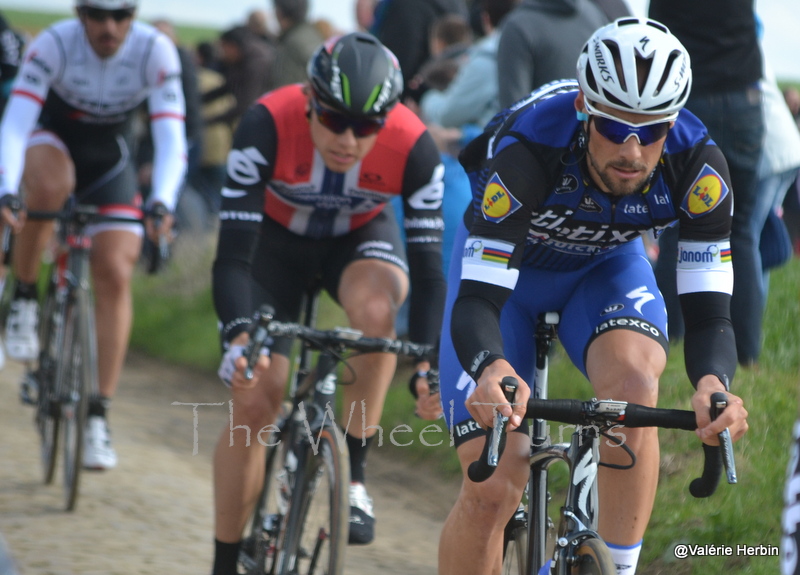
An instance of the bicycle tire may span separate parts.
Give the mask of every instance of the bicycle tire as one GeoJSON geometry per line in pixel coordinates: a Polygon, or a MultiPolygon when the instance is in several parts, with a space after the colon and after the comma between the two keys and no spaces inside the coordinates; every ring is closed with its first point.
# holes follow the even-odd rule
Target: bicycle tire
{"type": "Polygon", "coordinates": [[[502,567],[501,571],[502,575],[527,575],[528,571],[526,570],[528,541],[528,532],[527,525],[523,524],[508,525],[504,537],[504,551],[502,567]]]}
{"type": "Polygon", "coordinates": [[[280,546],[279,542],[286,511],[282,498],[280,473],[285,471],[281,447],[277,444],[277,434],[271,434],[267,445],[263,486],[253,513],[244,530],[238,564],[239,572],[248,575],[276,575],[276,561],[280,546]]]}
{"type": "Polygon", "coordinates": [[[575,553],[576,562],[569,569],[570,575],[616,575],[617,572],[615,564],[611,557],[609,549],[601,539],[593,538],[586,538],[577,547],[575,553]]]}
{"type": "Polygon", "coordinates": [[[286,525],[286,557],[290,573],[301,575],[342,575],[349,532],[349,456],[346,449],[340,449],[346,443],[340,430],[333,426],[326,426],[313,438],[319,442],[315,447],[309,446],[309,456],[304,473],[298,474],[299,492],[294,494],[292,501],[296,512],[290,512],[286,525]]]}
{"type": "Polygon", "coordinates": [[[49,284],[48,292],[43,304],[39,334],[40,344],[39,362],[35,374],[37,385],[37,396],[35,420],[40,439],[40,455],[42,463],[43,478],[44,484],[50,484],[54,481],[57,458],[57,451],[60,433],[60,410],[57,397],[57,368],[60,351],[63,347],[64,333],[65,302],[58,302],[57,284],[53,281],[49,284]]]}
{"type": "Polygon", "coordinates": [[[79,290],[68,307],[65,326],[65,358],[59,387],[62,393],[61,412],[61,419],[64,431],[62,444],[63,458],[65,508],[68,512],[74,510],[78,497],[81,471],[83,467],[83,458],[84,436],[88,411],[89,398],[93,390],[97,390],[97,357],[94,318],[94,310],[89,293],[84,290],[79,290]]]}

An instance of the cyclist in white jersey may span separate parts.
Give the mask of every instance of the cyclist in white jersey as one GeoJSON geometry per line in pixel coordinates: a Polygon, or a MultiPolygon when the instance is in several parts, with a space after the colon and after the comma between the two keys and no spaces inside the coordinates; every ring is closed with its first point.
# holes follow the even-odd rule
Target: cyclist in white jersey
{"type": "MultiPolygon", "coordinates": [[[[55,227],[52,222],[25,220],[25,210],[58,210],[73,192],[80,203],[97,205],[102,213],[139,219],[159,204],[168,210],[156,231],[152,217],[145,218],[145,232],[155,240],[160,233],[168,233],[185,169],[184,101],[180,80],[181,67],[177,51],[168,38],[150,26],[133,20],[138,0],[76,0],[77,18],[58,22],[41,33],[28,47],[0,126],[0,208],[4,222],[16,232],[13,263],[17,284],[6,325],[6,351],[11,358],[24,361],[38,357],[36,281],[41,254],[55,227]],[[155,148],[152,195],[143,207],[132,162],[134,112],[147,99],[155,148]],[[16,217],[9,208],[21,187],[24,208],[16,217]]],[[[143,242],[140,224],[117,222],[94,225],[91,263],[96,302],[100,396],[91,399],[83,465],[103,470],[116,465],[116,454],[110,443],[105,413],[118,382],[128,344],[132,315],[130,280],[143,242]]]]}

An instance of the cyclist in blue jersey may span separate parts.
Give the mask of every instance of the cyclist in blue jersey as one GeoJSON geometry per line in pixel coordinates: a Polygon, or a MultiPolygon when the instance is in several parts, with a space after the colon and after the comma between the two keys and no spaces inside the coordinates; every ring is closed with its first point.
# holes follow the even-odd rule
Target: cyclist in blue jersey
{"type": "MultiPolygon", "coordinates": [[[[667,360],[666,312],[640,237],[646,232],[659,233],[679,220],[681,233],[678,287],[687,324],[685,346],[687,373],[696,390],[692,398],[700,440],[711,444],[726,426],[736,440],[748,430],[742,399],[729,393],[730,407],[712,424],[708,413],[711,393],[728,390],[736,365],[736,349],[730,318],[732,271],[729,241],[733,195],[725,159],[700,122],[683,107],[692,86],[688,52],[664,25],[651,20],[624,17],[594,32],[580,54],[577,67],[578,82],[564,81],[542,87],[528,98],[498,115],[460,157],[473,181],[474,199],[455,242],[462,255],[451,265],[441,350],[442,404],[464,469],[481,454],[485,429],[492,424],[493,406],[505,402],[499,383],[504,376],[514,376],[522,383],[514,405],[497,408],[510,418],[510,429],[520,430],[534,370],[533,335],[538,315],[549,310],[561,312],[560,339],[569,357],[591,382],[596,396],[656,406],[659,379],[667,360]]],[[[466,479],[441,535],[439,574],[499,573],[504,526],[518,505],[528,477],[529,437],[511,432],[503,460],[491,479],[478,485],[466,479]]],[[[637,465],[628,471],[603,467],[598,470],[602,510],[599,528],[622,575],[634,573],[658,482],[659,455],[657,433],[654,429],[625,430],[625,442],[637,455],[637,465]]],[[[624,451],[603,444],[600,457],[608,464],[629,464],[624,451]]]]}

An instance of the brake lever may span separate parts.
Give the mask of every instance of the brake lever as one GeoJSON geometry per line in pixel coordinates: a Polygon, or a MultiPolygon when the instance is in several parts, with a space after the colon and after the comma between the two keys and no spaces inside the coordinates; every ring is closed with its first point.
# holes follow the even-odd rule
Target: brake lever
{"type": "MultiPolygon", "coordinates": [[[[733,442],[728,428],[725,428],[722,432],[718,434],[720,445],[723,465],[725,469],[728,484],[737,484],[737,476],[733,451],[733,442]]],[[[712,420],[716,420],[718,416],[722,414],[728,404],[728,400],[727,395],[722,392],[715,392],[711,397],[710,415],[712,420]]]]}
{"type": "MultiPolygon", "coordinates": [[[[0,253],[4,255],[8,253],[10,249],[11,227],[8,223],[3,226],[2,238],[0,241],[0,253]]],[[[17,197],[13,197],[9,199],[7,206],[16,218],[22,207],[22,201],[17,197]]]]}
{"type": "MultiPolygon", "coordinates": [[[[509,417],[502,415],[499,410],[495,410],[492,438],[489,448],[487,462],[490,466],[494,467],[498,466],[500,455],[504,449],[506,437],[505,430],[509,417]]],[[[507,402],[513,406],[515,396],[518,386],[518,382],[512,378],[503,378],[501,383],[503,392],[507,402]]]]}
{"type": "Polygon", "coordinates": [[[269,338],[268,326],[274,317],[274,311],[269,306],[263,306],[255,313],[254,326],[250,340],[244,354],[247,359],[247,365],[244,375],[247,380],[251,380],[254,375],[253,371],[262,349],[266,344],[269,338]]]}

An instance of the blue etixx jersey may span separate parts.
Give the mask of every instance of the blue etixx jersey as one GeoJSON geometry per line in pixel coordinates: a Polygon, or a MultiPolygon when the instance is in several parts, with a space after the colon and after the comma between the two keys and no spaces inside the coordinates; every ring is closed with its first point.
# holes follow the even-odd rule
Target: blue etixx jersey
{"type": "MultiPolygon", "coordinates": [[[[479,258],[465,258],[480,266],[483,261],[493,272],[477,274],[484,281],[512,289],[516,277],[498,272],[501,267],[510,271],[526,265],[556,271],[576,271],[593,259],[639,237],[646,231],[657,236],[667,227],[680,220],[681,250],[679,268],[692,269],[698,263],[705,269],[730,262],[729,237],[732,200],[727,163],[699,120],[684,109],[667,137],[663,156],[643,191],[624,196],[614,196],[601,191],[592,181],[586,169],[586,136],[575,110],[576,85],[570,81],[547,87],[493,119],[486,131],[465,150],[461,158],[473,183],[473,201],[465,219],[471,237],[481,238],[484,251],[479,258]]],[[[713,291],[728,291],[727,286],[705,285],[713,291]]]]}

